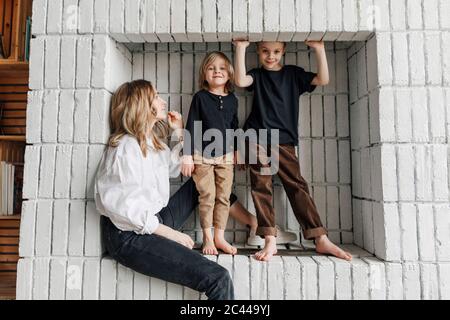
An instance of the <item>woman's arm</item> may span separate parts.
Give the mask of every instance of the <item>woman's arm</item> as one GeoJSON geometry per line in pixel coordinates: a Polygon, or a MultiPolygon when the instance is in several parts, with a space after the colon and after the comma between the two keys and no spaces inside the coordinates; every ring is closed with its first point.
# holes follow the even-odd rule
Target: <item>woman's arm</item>
{"type": "Polygon", "coordinates": [[[235,55],[235,84],[239,87],[246,87],[250,86],[253,82],[253,78],[246,74],[245,57],[246,49],[249,45],[248,41],[237,40],[232,43],[236,46],[235,55]]]}
{"type": "Polygon", "coordinates": [[[306,44],[312,48],[315,49],[315,53],[318,67],[318,71],[317,75],[311,82],[312,85],[316,85],[323,86],[329,84],[329,74],[327,61],[326,54],[323,41],[306,41],[306,44]]]}

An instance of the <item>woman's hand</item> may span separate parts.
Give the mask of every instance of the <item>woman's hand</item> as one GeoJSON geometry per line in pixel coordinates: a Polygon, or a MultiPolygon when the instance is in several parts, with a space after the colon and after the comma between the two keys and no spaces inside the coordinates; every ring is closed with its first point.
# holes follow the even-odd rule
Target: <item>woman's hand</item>
{"type": "Polygon", "coordinates": [[[181,159],[181,174],[182,172],[183,176],[190,177],[195,168],[193,160],[193,157],[189,155],[183,155],[181,159]]]}
{"type": "Polygon", "coordinates": [[[185,234],[175,230],[163,224],[160,224],[154,232],[156,234],[163,237],[176,242],[190,249],[192,249],[194,245],[194,241],[189,236],[185,234]]]}
{"type": "Polygon", "coordinates": [[[166,115],[168,115],[167,120],[168,118],[168,123],[170,128],[174,130],[183,128],[183,124],[182,117],[180,113],[175,111],[171,111],[166,115]]]}

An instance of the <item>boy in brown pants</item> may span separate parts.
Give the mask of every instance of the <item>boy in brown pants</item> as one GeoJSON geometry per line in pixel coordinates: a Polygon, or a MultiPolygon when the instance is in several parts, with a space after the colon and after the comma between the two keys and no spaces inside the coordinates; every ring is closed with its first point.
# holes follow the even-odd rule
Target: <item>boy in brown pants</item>
{"type": "MultiPolygon", "coordinates": [[[[318,74],[308,72],[297,66],[291,65],[282,65],[280,61],[285,51],[285,42],[258,42],[257,51],[261,67],[253,69],[246,73],[245,62],[245,52],[249,41],[235,41],[236,50],[235,57],[235,84],[240,87],[245,87],[254,92],[253,107],[243,129],[268,129],[268,141],[270,141],[271,130],[279,130],[279,146],[270,146],[271,150],[277,150],[277,154],[270,154],[272,158],[276,156],[279,164],[278,173],[296,217],[302,227],[305,238],[315,240],[317,252],[331,254],[343,259],[350,260],[352,256],[335,245],[328,239],[326,230],[321,223],[317,209],[311,196],[306,182],[301,175],[298,159],[295,153],[295,145],[298,145],[298,124],[299,96],[305,92],[312,92],[317,85],[326,85],[329,80],[327,61],[323,42],[308,41],[307,45],[315,49],[318,67],[318,74]]],[[[252,195],[255,205],[258,222],[257,234],[265,238],[265,247],[254,256],[259,260],[267,261],[277,252],[276,243],[275,213],[272,204],[272,175],[262,174],[264,167],[269,165],[260,160],[268,156],[268,149],[261,144],[248,146],[257,154],[257,163],[250,164],[250,174],[252,190],[252,195]]]]}

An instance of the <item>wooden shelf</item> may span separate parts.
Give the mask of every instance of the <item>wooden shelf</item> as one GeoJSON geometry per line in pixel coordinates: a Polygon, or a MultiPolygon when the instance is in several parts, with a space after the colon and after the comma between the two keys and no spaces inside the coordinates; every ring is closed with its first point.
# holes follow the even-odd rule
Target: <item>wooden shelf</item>
{"type": "Polygon", "coordinates": [[[5,141],[22,142],[26,142],[26,136],[24,135],[0,135],[0,141],[5,141]]]}
{"type": "Polygon", "coordinates": [[[21,216],[21,214],[15,214],[13,215],[0,215],[0,220],[8,220],[6,219],[13,220],[20,220],[21,216]]]}

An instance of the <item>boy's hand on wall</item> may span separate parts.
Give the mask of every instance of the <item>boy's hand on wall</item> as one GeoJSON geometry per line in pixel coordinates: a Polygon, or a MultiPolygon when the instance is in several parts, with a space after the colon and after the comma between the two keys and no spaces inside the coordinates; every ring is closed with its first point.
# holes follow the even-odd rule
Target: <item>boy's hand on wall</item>
{"type": "Polygon", "coordinates": [[[189,155],[183,155],[181,159],[181,173],[184,175],[182,176],[191,177],[192,173],[193,172],[195,168],[193,160],[193,157],[189,155]]]}
{"type": "Polygon", "coordinates": [[[250,44],[250,42],[246,40],[239,40],[237,39],[233,41],[234,46],[237,48],[247,48],[250,44]]]}
{"type": "Polygon", "coordinates": [[[305,41],[305,44],[310,47],[316,50],[320,49],[324,49],[324,42],[322,41],[305,41]]]}

